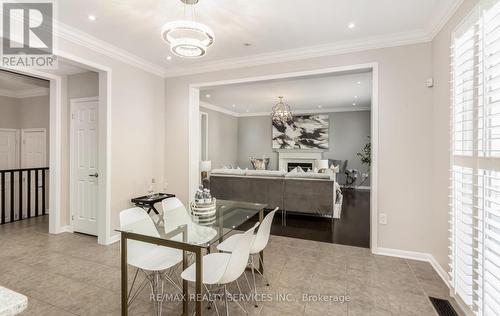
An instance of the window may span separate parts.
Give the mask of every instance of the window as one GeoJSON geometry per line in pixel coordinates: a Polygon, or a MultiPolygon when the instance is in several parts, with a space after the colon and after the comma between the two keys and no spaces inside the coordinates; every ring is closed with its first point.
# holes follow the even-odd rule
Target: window
{"type": "Polygon", "coordinates": [[[452,147],[450,237],[450,274],[454,293],[478,315],[498,315],[500,308],[500,0],[483,0],[454,32],[452,42],[452,94],[451,125],[452,147]]]}

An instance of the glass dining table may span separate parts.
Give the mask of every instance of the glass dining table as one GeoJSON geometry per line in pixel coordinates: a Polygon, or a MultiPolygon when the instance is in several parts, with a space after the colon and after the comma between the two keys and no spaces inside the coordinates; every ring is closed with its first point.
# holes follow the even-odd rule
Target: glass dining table
{"type": "MultiPolygon", "coordinates": [[[[165,214],[164,219],[155,224],[157,232],[144,233],[143,224],[139,221],[116,230],[121,233],[121,315],[128,315],[128,299],[129,291],[128,286],[127,241],[132,240],[183,250],[183,270],[188,267],[188,253],[193,253],[196,265],[195,295],[189,295],[187,281],[183,280],[182,289],[183,293],[183,315],[188,315],[189,300],[194,300],[196,315],[202,315],[202,299],[196,299],[202,297],[203,254],[209,253],[216,244],[223,241],[231,232],[252,218],[258,215],[260,223],[262,222],[267,204],[263,204],[225,200],[217,200],[215,214],[208,218],[192,216],[182,209],[183,217],[175,216],[175,219],[169,220],[169,213],[165,214]]],[[[264,260],[262,251],[260,255],[262,264],[258,268],[262,274],[264,269],[263,264],[264,260]]]]}

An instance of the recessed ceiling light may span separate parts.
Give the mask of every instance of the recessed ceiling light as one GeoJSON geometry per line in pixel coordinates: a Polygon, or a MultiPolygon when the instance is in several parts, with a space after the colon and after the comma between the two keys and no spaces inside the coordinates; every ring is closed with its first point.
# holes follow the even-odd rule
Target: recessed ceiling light
{"type": "Polygon", "coordinates": [[[91,21],[96,21],[96,19],[97,19],[95,15],[90,14],[89,16],[88,14],[88,19],[91,21]]]}
{"type": "Polygon", "coordinates": [[[167,56],[166,59],[168,60],[172,60],[172,56],[167,56]]]}
{"type": "Polygon", "coordinates": [[[352,29],[356,27],[354,26],[356,26],[354,22],[352,22],[348,24],[348,28],[352,29]]]}
{"type": "Polygon", "coordinates": [[[237,106],[234,104],[232,104],[232,107],[235,108],[237,106]]]}
{"type": "Polygon", "coordinates": [[[210,98],[212,96],[209,94],[204,95],[207,97],[205,98],[210,98]]]}
{"type": "Polygon", "coordinates": [[[358,99],[358,96],[354,96],[354,99],[358,99]]]}
{"type": "Polygon", "coordinates": [[[360,85],[361,83],[361,81],[358,81],[357,84],[360,85]]]}
{"type": "Polygon", "coordinates": [[[352,103],[353,106],[356,106],[356,103],[352,103]]]}

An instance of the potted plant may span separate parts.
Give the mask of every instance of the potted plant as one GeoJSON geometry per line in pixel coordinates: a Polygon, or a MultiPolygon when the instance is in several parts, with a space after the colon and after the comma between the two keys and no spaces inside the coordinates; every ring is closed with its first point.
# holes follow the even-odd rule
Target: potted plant
{"type": "MultiPolygon", "coordinates": [[[[370,167],[371,165],[371,143],[370,141],[363,147],[362,151],[357,153],[357,155],[360,159],[360,160],[363,165],[367,165],[367,173],[362,174],[362,180],[360,184],[362,184],[368,179],[370,167]]],[[[370,140],[370,136],[368,136],[369,141],[370,140]]]]}

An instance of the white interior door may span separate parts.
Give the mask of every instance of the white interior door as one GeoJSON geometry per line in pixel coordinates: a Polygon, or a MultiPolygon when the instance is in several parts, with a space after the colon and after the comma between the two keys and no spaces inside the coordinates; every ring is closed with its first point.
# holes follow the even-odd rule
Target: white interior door
{"type": "Polygon", "coordinates": [[[0,129],[0,170],[11,169],[18,168],[19,164],[18,155],[18,143],[19,131],[15,129],[0,129]]]}
{"type": "MultiPolygon", "coordinates": [[[[34,168],[47,167],[47,133],[45,128],[21,129],[21,164],[22,168],[34,168]]],[[[28,184],[27,172],[23,172],[23,192],[30,192],[29,196],[30,204],[30,215],[41,214],[42,210],[39,208],[37,211],[35,205],[42,205],[42,196],[43,192],[42,187],[42,183],[43,179],[39,171],[31,171],[30,180],[28,184]],[[38,182],[36,182],[36,177],[35,173],[39,173],[38,182]],[[35,203],[37,195],[36,191],[38,191],[38,201],[35,203]],[[31,186],[28,191],[28,185],[31,186]]],[[[23,205],[26,206],[28,202],[28,198],[27,194],[23,194],[23,205]]],[[[27,217],[27,208],[23,206],[23,217],[27,217]]],[[[48,187],[47,183],[48,177],[46,177],[46,187],[48,187]]]]}
{"type": "MultiPolygon", "coordinates": [[[[0,170],[13,169],[17,169],[19,166],[19,130],[13,129],[0,129],[0,170]]],[[[5,176],[5,221],[7,222],[11,221],[10,216],[11,203],[13,203],[10,198],[11,194],[11,173],[7,173],[5,176]]],[[[16,175],[14,178],[14,188],[19,183],[16,175]]],[[[17,194],[14,200],[17,201],[17,194]]],[[[2,197],[0,195],[0,203],[2,197]]],[[[16,215],[18,211],[16,207],[16,215]]]]}
{"type": "Polygon", "coordinates": [[[46,129],[42,128],[34,128],[32,129],[22,129],[21,132],[22,145],[21,156],[22,164],[21,162],[23,168],[34,168],[45,167],[47,166],[46,155],[46,148],[47,150],[46,141],[46,129]]]}
{"type": "Polygon", "coordinates": [[[98,172],[98,99],[96,98],[81,100],[71,100],[71,136],[70,145],[71,159],[70,163],[71,173],[71,218],[74,231],[80,232],[93,235],[97,235],[97,224],[98,172]]]}

